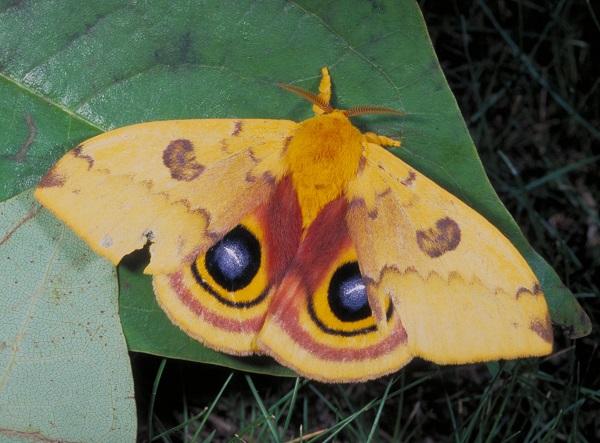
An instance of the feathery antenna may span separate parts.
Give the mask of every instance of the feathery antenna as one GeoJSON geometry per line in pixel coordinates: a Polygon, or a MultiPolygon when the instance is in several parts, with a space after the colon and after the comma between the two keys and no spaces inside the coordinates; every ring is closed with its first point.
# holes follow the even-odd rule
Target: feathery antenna
{"type": "Polygon", "coordinates": [[[303,98],[307,100],[313,104],[321,108],[324,112],[328,113],[334,111],[330,104],[325,102],[322,98],[317,95],[307,91],[303,89],[293,85],[278,83],[278,86],[303,98]]]}
{"type": "Polygon", "coordinates": [[[354,117],[359,115],[372,114],[388,114],[398,115],[402,116],[406,113],[385,107],[371,106],[357,106],[343,111],[347,117],[354,117]]]}

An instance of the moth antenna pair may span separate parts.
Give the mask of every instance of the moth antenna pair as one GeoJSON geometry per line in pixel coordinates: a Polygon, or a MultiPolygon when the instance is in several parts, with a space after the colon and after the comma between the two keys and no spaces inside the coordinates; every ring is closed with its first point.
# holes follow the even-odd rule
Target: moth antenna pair
{"type": "MultiPolygon", "coordinates": [[[[326,113],[334,112],[334,108],[327,102],[318,95],[293,85],[278,83],[278,86],[303,98],[322,109],[326,113]]],[[[352,117],[369,114],[390,114],[402,116],[406,113],[385,107],[373,106],[362,106],[357,106],[341,111],[348,117],[352,117]]]]}

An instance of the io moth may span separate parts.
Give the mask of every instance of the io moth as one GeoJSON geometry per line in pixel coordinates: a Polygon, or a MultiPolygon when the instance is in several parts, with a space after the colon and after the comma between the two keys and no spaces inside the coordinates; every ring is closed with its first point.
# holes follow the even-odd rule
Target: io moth
{"type": "Polygon", "coordinates": [[[98,253],[117,265],[123,256],[150,243],[151,260],[144,272],[152,275],[156,299],[171,321],[193,338],[214,349],[237,355],[266,354],[306,377],[328,382],[352,382],[375,378],[398,370],[416,356],[441,364],[451,364],[544,355],[552,351],[553,334],[545,298],[533,271],[508,239],[480,214],[385,149],[400,142],[371,133],[361,133],[349,119],[356,114],[390,112],[385,108],[365,107],[342,110],[330,106],[331,80],[324,67],[318,95],[290,86],[285,87],[312,102],[315,116],[299,123],[287,120],[227,119],[156,121],[124,127],[87,140],[62,157],[41,180],[35,192],[37,199],[85,240],[98,253]]]}

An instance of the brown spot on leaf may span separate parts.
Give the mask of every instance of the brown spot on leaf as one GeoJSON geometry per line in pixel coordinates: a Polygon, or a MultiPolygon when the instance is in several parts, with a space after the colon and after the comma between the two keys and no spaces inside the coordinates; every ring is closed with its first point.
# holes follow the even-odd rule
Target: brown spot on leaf
{"type": "Polygon", "coordinates": [[[88,170],[89,170],[93,167],[94,163],[94,158],[89,155],[82,153],[82,145],[79,145],[71,151],[76,158],[79,158],[87,161],[88,165],[88,170]]]}
{"type": "Polygon", "coordinates": [[[0,240],[0,245],[2,245],[8,241],[16,231],[28,221],[35,217],[38,212],[41,208],[41,206],[34,204],[25,216],[23,217],[10,229],[8,231],[0,240]]]}
{"type": "Polygon", "coordinates": [[[399,182],[405,186],[409,186],[413,184],[413,183],[416,179],[416,173],[412,170],[410,170],[408,176],[399,182]]]}
{"type": "Polygon", "coordinates": [[[198,177],[204,170],[204,166],[197,162],[195,157],[194,148],[191,142],[186,139],[179,139],[171,142],[163,152],[163,162],[170,171],[172,178],[182,181],[190,181],[198,177]]]}
{"type": "Polygon", "coordinates": [[[15,162],[22,163],[24,162],[27,154],[35,139],[37,133],[37,129],[31,115],[25,115],[25,119],[28,129],[28,135],[25,141],[21,145],[16,153],[11,157],[15,162]]]}
{"type": "Polygon", "coordinates": [[[37,186],[42,188],[55,187],[62,187],[65,183],[64,177],[59,174],[55,172],[55,167],[52,167],[42,178],[37,186]]]}
{"type": "Polygon", "coordinates": [[[231,134],[233,136],[237,136],[241,133],[243,124],[241,120],[239,120],[234,123],[234,128],[231,134]]]}
{"type": "Polygon", "coordinates": [[[553,332],[552,327],[550,321],[547,319],[543,321],[537,320],[532,321],[530,325],[530,329],[543,339],[545,341],[552,344],[553,338],[553,332]]]}
{"type": "Polygon", "coordinates": [[[439,257],[449,251],[456,249],[460,242],[461,238],[461,234],[459,226],[455,221],[448,217],[445,217],[438,220],[434,227],[424,230],[417,230],[416,234],[416,238],[419,248],[430,257],[434,258],[439,257]]]}

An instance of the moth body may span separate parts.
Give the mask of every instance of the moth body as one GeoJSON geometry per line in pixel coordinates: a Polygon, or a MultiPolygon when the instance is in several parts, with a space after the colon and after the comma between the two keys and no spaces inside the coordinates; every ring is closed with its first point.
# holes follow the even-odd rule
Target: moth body
{"type": "Polygon", "coordinates": [[[348,183],[356,176],[359,166],[362,150],[363,135],[340,110],[325,114],[317,115],[299,124],[284,154],[286,168],[292,179],[293,185],[296,190],[302,211],[303,225],[307,227],[311,223],[326,204],[342,195],[346,189],[348,183]]]}

